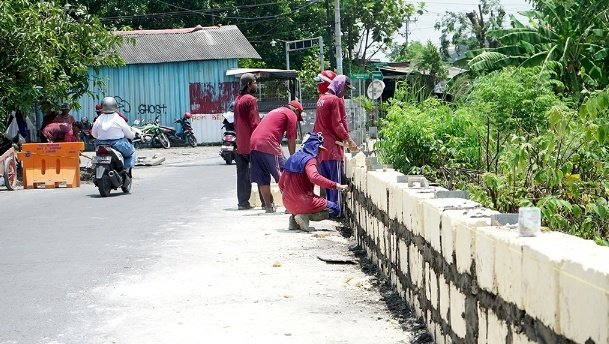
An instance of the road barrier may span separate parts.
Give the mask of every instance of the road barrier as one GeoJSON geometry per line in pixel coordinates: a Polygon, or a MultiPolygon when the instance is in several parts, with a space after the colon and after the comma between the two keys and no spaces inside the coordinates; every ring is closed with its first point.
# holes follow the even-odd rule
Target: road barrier
{"type": "Polygon", "coordinates": [[[84,142],[65,142],[63,143],[27,143],[22,145],[22,150],[17,156],[21,160],[23,169],[23,185],[25,189],[38,188],[55,188],[64,186],[70,188],[80,186],[80,154],[84,149],[84,142]]]}

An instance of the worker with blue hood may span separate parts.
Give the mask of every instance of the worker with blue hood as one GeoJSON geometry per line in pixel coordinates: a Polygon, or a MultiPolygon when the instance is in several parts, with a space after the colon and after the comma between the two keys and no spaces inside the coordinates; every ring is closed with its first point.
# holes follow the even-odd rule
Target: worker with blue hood
{"type": "Polygon", "coordinates": [[[289,229],[308,231],[309,227],[309,221],[319,221],[340,215],[341,205],[314,194],[315,185],[328,189],[346,191],[349,186],[339,184],[320,175],[317,166],[317,158],[320,151],[326,149],[323,147],[324,139],[320,133],[309,133],[304,137],[301,149],[289,157],[285,163],[279,182],[283,203],[287,211],[291,214],[290,218],[289,229]]]}

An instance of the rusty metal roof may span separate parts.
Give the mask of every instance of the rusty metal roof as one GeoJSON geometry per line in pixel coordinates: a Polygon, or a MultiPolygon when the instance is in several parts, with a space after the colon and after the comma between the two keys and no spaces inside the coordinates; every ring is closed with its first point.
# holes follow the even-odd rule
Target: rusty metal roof
{"type": "Polygon", "coordinates": [[[237,27],[233,25],[223,26],[204,27],[198,26],[193,28],[177,29],[153,30],[118,31],[114,33],[125,38],[124,44],[117,49],[127,64],[149,64],[171,62],[230,59],[243,58],[261,58],[249,42],[237,27]]]}

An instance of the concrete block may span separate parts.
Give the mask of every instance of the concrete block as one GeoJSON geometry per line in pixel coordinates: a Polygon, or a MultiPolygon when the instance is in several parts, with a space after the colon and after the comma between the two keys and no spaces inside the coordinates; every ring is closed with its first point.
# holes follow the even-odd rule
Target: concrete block
{"type": "Polygon", "coordinates": [[[495,229],[494,233],[496,242],[495,247],[495,275],[498,293],[505,300],[516,304],[520,309],[524,309],[525,305],[523,301],[522,284],[522,242],[517,229],[509,229],[505,227],[489,227],[495,229]]]}
{"type": "Polygon", "coordinates": [[[455,227],[454,235],[455,253],[457,269],[460,273],[466,273],[470,271],[471,266],[473,259],[473,253],[475,250],[475,227],[489,226],[489,220],[488,216],[498,212],[483,208],[482,208],[468,210],[462,217],[450,217],[451,224],[455,227]]]}
{"type": "Polygon", "coordinates": [[[378,236],[379,250],[383,256],[388,257],[387,246],[387,232],[386,234],[385,226],[381,223],[377,221],[378,231],[378,236]]]}
{"type": "Polygon", "coordinates": [[[469,193],[465,191],[457,190],[437,190],[435,193],[435,198],[456,198],[465,199],[469,200],[469,193]]]}
{"type": "Polygon", "coordinates": [[[495,214],[491,215],[491,225],[494,226],[514,225],[518,224],[518,218],[519,214],[517,213],[502,213],[498,214],[495,214]]]}
{"type": "MultiPolygon", "coordinates": [[[[445,209],[455,208],[470,208],[479,206],[477,203],[462,199],[446,198],[448,199],[427,199],[422,201],[424,221],[424,227],[423,236],[431,245],[436,251],[441,252],[442,249],[440,243],[440,227],[444,214],[447,210],[445,209]]],[[[467,209],[461,209],[462,212],[467,209]]],[[[450,237],[449,242],[453,239],[450,237]]]]}
{"type": "Polygon", "coordinates": [[[478,344],[485,344],[489,343],[488,340],[488,310],[484,308],[481,308],[479,304],[478,305],[478,344]]]}
{"type": "Polygon", "coordinates": [[[449,284],[442,275],[440,275],[439,284],[439,293],[440,295],[439,304],[440,315],[447,323],[450,318],[449,310],[450,304],[450,286],[449,284]]]}
{"type": "Polygon", "coordinates": [[[273,201],[276,207],[283,207],[282,197],[281,192],[278,185],[279,184],[273,183],[271,185],[271,192],[273,199],[273,201]]]}
{"type": "Polygon", "coordinates": [[[560,330],[568,338],[581,343],[591,340],[596,343],[609,343],[609,248],[586,244],[579,238],[572,239],[573,246],[580,246],[576,254],[565,254],[562,266],[559,266],[559,294],[560,330]]]}
{"type": "Polygon", "coordinates": [[[508,334],[508,328],[506,323],[498,319],[496,315],[491,311],[489,309],[488,314],[487,343],[491,344],[494,343],[506,343],[506,339],[508,334]]]}
{"type": "Polygon", "coordinates": [[[422,283],[421,283],[423,276],[423,268],[422,257],[419,251],[414,245],[410,245],[408,250],[409,254],[409,260],[410,276],[413,284],[418,287],[421,287],[422,283]]]}
{"type": "Polygon", "coordinates": [[[451,327],[455,334],[462,339],[464,339],[466,334],[466,323],[464,315],[465,311],[465,295],[460,292],[452,283],[450,286],[450,321],[451,327]]]}
{"type": "Polygon", "coordinates": [[[481,288],[493,293],[497,293],[497,284],[495,276],[495,244],[496,240],[495,233],[495,228],[491,227],[479,227],[475,229],[475,246],[474,257],[478,286],[481,288]]]}
{"type": "Polygon", "coordinates": [[[402,220],[402,187],[397,183],[388,183],[389,199],[389,205],[388,212],[389,218],[394,219],[400,221],[402,220]]]}
{"type": "Polygon", "coordinates": [[[424,262],[423,280],[425,281],[425,286],[424,291],[425,295],[425,299],[430,300],[430,296],[431,290],[430,292],[429,275],[430,265],[426,262],[424,262]]]}
{"type": "Polygon", "coordinates": [[[433,269],[429,269],[429,275],[428,284],[430,292],[429,299],[433,308],[433,309],[438,310],[439,304],[439,288],[437,275],[433,269]]]}
{"type": "Polygon", "coordinates": [[[399,261],[399,266],[400,270],[403,274],[407,275],[408,271],[408,257],[409,259],[408,248],[404,241],[400,240],[398,243],[399,261]]]}

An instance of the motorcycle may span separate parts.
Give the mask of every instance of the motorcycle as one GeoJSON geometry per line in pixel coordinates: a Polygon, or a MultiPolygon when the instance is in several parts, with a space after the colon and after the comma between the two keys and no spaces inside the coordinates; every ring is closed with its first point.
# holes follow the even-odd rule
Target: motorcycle
{"type": "Polygon", "coordinates": [[[223,126],[221,128],[225,129],[223,136],[222,143],[219,154],[225,161],[227,165],[230,165],[235,158],[236,150],[236,134],[231,116],[233,114],[229,112],[224,114],[223,126]]]}
{"type": "Polygon", "coordinates": [[[85,144],[85,151],[90,151],[94,150],[94,145],[95,139],[92,135],[92,124],[87,117],[83,117],[79,121],[75,123],[75,126],[79,128],[79,140],[85,144]]]}
{"type": "Polygon", "coordinates": [[[135,134],[135,138],[133,139],[133,143],[135,148],[141,148],[146,145],[153,147],[162,147],[166,149],[170,148],[171,144],[169,139],[165,133],[160,125],[159,116],[157,116],[153,122],[145,124],[139,128],[140,121],[138,120],[134,121],[134,126],[131,127],[135,134]]]}
{"type": "Polygon", "coordinates": [[[112,189],[117,190],[119,187],[125,193],[129,193],[131,188],[132,180],[130,173],[124,168],[124,159],[121,153],[109,145],[101,145],[96,148],[95,154],[92,158],[92,163],[95,173],[94,184],[98,189],[101,197],[108,197],[112,189]]]}
{"type": "Polygon", "coordinates": [[[179,131],[172,127],[164,126],[160,127],[173,145],[189,145],[196,148],[197,144],[196,136],[195,138],[192,127],[190,122],[191,114],[187,112],[182,118],[176,120],[174,123],[180,124],[179,131]]]}

